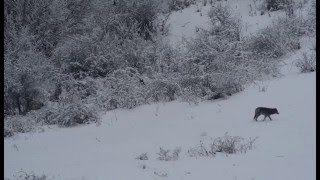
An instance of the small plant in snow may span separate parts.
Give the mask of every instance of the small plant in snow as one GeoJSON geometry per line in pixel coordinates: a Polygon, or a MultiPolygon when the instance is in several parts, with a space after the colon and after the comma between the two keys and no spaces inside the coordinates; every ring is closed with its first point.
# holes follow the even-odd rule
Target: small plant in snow
{"type": "Polygon", "coordinates": [[[257,137],[253,139],[251,138],[250,137],[248,141],[245,141],[243,137],[237,136],[230,136],[226,133],[223,137],[219,137],[214,139],[213,140],[209,145],[205,145],[201,140],[200,143],[197,147],[189,149],[188,153],[190,157],[212,157],[218,152],[229,154],[232,154],[240,152],[241,153],[245,153],[253,148],[253,145],[257,137]]]}
{"type": "Polygon", "coordinates": [[[148,156],[147,153],[144,153],[142,154],[137,157],[136,158],[136,159],[141,160],[148,160],[148,156]]]}
{"type": "Polygon", "coordinates": [[[181,153],[181,148],[178,148],[174,149],[172,154],[168,153],[171,151],[169,150],[164,150],[164,149],[160,147],[160,152],[156,154],[158,154],[160,156],[156,159],[163,161],[173,161],[178,160],[179,156],[180,151],[181,153]]]}
{"type": "Polygon", "coordinates": [[[244,153],[248,150],[252,149],[254,141],[258,138],[257,137],[253,139],[249,138],[249,141],[245,142],[244,143],[244,138],[243,138],[239,136],[231,136],[226,133],[223,137],[219,137],[215,139],[214,139],[211,145],[211,151],[218,152],[222,152],[228,154],[233,154],[239,152],[244,153]]]}
{"type": "Polygon", "coordinates": [[[173,150],[172,156],[172,160],[178,160],[179,159],[179,155],[181,151],[181,148],[177,148],[173,150]]]}
{"type": "Polygon", "coordinates": [[[316,54],[314,53],[309,54],[305,53],[303,53],[303,57],[297,61],[296,65],[300,70],[300,72],[304,73],[308,72],[312,72],[316,71],[316,54]]]}
{"type": "Polygon", "coordinates": [[[253,149],[254,145],[253,147],[255,141],[258,137],[253,138],[252,140],[251,136],[248,141],[246,143],[242,144],[240,144],[239,148],[239,152],[244,153],[248,152],[246,151],[249,150],[253,149]]]}
{"type": "Polygon", "coordinates": [[[210,149],[209,147],[205,146],[203,142],[201,141],[199,142],[201,143],[197,146],[188,150],[188,152],[187,152],[190,157],[209,157],[207,156],[211,157],[215,155],[215,152],[210,149]]]}
{"type": "Polygon", "coordinates": [[[166,172],[158,171],[160,172],[155,171],[154,174],[160,177],[168,177],[168,173],[166,172]]]}
{"type": "Polygon", "coordinates": [[[230,136],[226,134],[224,135],[226,136],[216,138],[212,143],[211,146],[211,150],[215,152],[223,152],[229,154],[233,154],[237,152],[238,150],[237,145],[244,139],[238,136],[230,136]]]}
{"type": "Polygon", "coordinates": [[[160,147],[160,152],[156,154],[160,155],[159,156],[157,159],[159,160],[170,161],[171,157],[170,158],[169,151],[171,150],[165,150],[160,147]]]}
{"type": "Polygon", "coordinates": [[[37,175],[34,173],[33,172],[29,173],[24,171],[20,171],[16,176],[15,174],[13,179],[7,178],[4,179],[9,180],[51,180],[54,178],[49,178],[48,176],[44,175],[37,175]]]}

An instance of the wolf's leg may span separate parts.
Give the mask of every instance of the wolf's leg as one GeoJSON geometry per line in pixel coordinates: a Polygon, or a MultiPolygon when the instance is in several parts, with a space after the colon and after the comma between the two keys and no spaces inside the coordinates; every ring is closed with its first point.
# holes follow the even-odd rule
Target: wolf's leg
{"type": "Polygon", "coordinates": [[[267,116],[265,115],[263,120],[264,122],[267,116]]]}
{"type": "Polygon", "coordinates": [[[268,116],[270,120],[272,120],[269,114],[268,116]]]}

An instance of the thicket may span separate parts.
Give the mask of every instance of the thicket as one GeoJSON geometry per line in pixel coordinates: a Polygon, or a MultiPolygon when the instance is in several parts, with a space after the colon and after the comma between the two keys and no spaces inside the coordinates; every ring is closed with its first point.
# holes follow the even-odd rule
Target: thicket
{"type": "MultiPolygon", "coordinates": [[[[17,132],[28,132],[37,124],[54,124],[66,127],[98,121],[97,112],[119,108],[133,108],[142,104],[163,101],[182,100],[187,101],[210,100],[226,97],[242,90],[246,84],[265,75],[273,75],[277,73],[277,59],[288,51],[299,48],[298,37],[303,31],[292,24],[292,18],[274,25],[261,31],[258,35],[250,37],[242,37],[240,20],[233,15],[229,7],[220,5],[212,7],[209,13],[210,23],[210,29],[201,29],[194,39],[185,41],[181,47],[173,47],[165,40],[166,32],[165,26],[168,15],[163,13],[172,11],[157,1],[143,0],[116,0],[112,1],[96,0],[42,0],[18,0],[14,1],[4,0],[4,92],[5,136],[10,136],[17,132]]],[[[313,32],[315,17],[311,14],[309,20],[308,32],[313,32]]]]}

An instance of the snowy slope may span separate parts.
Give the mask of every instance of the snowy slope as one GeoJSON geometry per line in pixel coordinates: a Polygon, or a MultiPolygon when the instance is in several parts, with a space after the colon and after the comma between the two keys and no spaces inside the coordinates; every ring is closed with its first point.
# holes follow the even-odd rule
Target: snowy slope
{"type": "Polygon", "coordinates": [[[213,102],[204,102],[197,105],[190,105],[186,103],[174,102],[163,104],[145,105],[132,110],[119,110],[107,112],[104,116],[101,126],[92,125],[80,127],[63,129],[59,128],[46,129],[45,133],[27,134],[21,134],[14,137],[5,139],[5,177],[16,173],[21,169],[41,174],[55,175],[56,179],[72,179],[76,178],[95,179],[162,179],[153,172],[164,172],[168,174],[167,179],[205,179],[209,178],[228,179],[258,179],[262,180],[305,179],[315,179],[315,127],[316,123],[315,94],[315,73],[307,74],[292,74],[286,77],[270,81],[266,92],[259,92],[258,87],[254,86],[248,88],[244,91],[227,99],[213,102]],[[230,156],[220,155],[214,158],[204,158],[196,159],[187,156],[186,151],[198,144],[200,140],[206,138],[223,136],[225,132],[246,138],[258,136],[254,149],[244,154],[228,155],[230,156]],[[273,116],[274,121],[252,122],[254,107],[263,106],[277,107],[280,114],[273,116]],[[165,162],[156,159],[160,147],[171,149],[178,147],[183,148],[179,161],[165,162]],[[137,156],[145,152],[149,154],[149,160],[145,161],[134,160],[137,156]],[[142,169],[142,164],[146,164],[146,169],[142,169]]]}
{"type": "MultiPolygon", "coordinates": [[[[161,103],[141,106],[132,110],[118,110],[106,112],[100,125],[92,125],[69,128],[47,127],[43,133],[32,133],[20,134],[4,140],[4,169],[5,177],[10,177],[21,170],[38,174],[45,174],[59,179],[76,180],[80,179],[93,180],[124,180],[181,179],[185,180],[204,179],[239,180],[253,180],[315,179],[316,137],[316,93],[316,73],[300,74],[293,64],[303,51],[308,50],[312,45],[308,39],[302,39],[302,49],[283,58],[285,63],[282,69],[283,77],[251,85],[243,91],[227,99],[200,103],[196,105],[174,101],[169,103],[161,103]],[[223,136],[227,131],[229,135],[250,138],[258,137],[255,143],[255,148],[244,154],[238,154],[230,155],[220,154],[212,158],[195,158],[187,156],[187,150],[197,145],[200,141],[223,136]],[[276,107],[280,114],[271,116],[274,120],[253,122],[254,109],[259,106],[276,107]],[[178,160],[169,162],[157,160],[160,147],[171,150],[179,146],[182,151],[178,160]],[[139,155],[148,152],[149,160],[143,161],[134,159],[139,155]],[[262,85],[266,88],[265,92],[258,91],[262,85]],[[156,174],[168,174],[165,178],[156,174]]],[[[193,16],[198,7],[193,6],[180,12],[175,12],[170,19],[172,26],[170,37],[173,43],[177,43],[183,36],[192,37],[196,26],[206,26],[207,18],[205,14],[209,6],[201,8],[202,16],[193,16]]],[[[238,2],[233,4],[233,8],[243,16],[243,21],[249,23],[247,33],[253,32],[271,22],[268,15],[252,17],[245,13],[251,0],[228,0],[228,2],[238,2]]]]}
{"type": "MultiPolygon", "coordinates": [[[[194,36],[198,27],[206,29],[209,25],[209,20],[208,13],[211,7],[211,6],[208,2],[206,6],[203,6],[203,3],[199,3],[196,5],[192,5],[184,10],[180,11],[173,12],[168,20],[169,27],[170,31],[168,38],[173,45],[177,44],[181,41],[183,37],[188,39],[194,36]]],[[[232,9],[235,16],[241,19],[242,28],[242,32],[243,36],[245,36],[256,33],[260,29],[264,28],[271,24],[273,20],[280,16],[284,16],[286,14],[282,11],[276,12],[278,11],[262,14],[264,15],[259,14],[261,13],[258,8],[261,1],[257,0],[230,0],[226,1],[215,1],[214,7],[218,4],[227,5],[232,9]]]]}

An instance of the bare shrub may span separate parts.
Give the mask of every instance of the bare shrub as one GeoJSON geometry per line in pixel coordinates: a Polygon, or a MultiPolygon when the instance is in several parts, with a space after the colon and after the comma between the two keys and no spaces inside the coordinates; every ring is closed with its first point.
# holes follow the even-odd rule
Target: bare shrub
{"type": "Polygon", "coordinates": [[[142,153],[142,154],[135,158],[135,159],[142,160],[148,160],[148,156],[147,153],[142,153]]]}
{"type": "Polygon", "coordinates": [[[44,175],[37,175],[33,172],[29,172],[21,171],[20,172],[14,175],[13,179],[7,178],[4,179],[7,180],[53,180],[53,178],[49,177],[48,176],[43,174],[44,175]]]}
{"type": "Polygon", "coordinates": [[[199,142],[201,143],[197,146],[188,150],[188,152],[187,152],[190,157],[206,157],[210,156],[211,157],[215,155],[215,152],[210,149],[210,147],[203,145],[205,144],[201,141],[199,142]]]}
{"type": "Polygon", "coordinates": [[[163,171],[154,171],[154,174],[160,177],[164,178],[168,177],[168,173],[163,171]]]}
{"type": "Polygon", "coordinates": [[[245,153],[253,148],[253,145],[257,137],[253,139],[249,138],[247,141],[243,138],[239,136],[231,136],[226,133],[223,137],[219,137],[214,139],[207,145],[205,145],[201,140],[199,145],[195,147],[188,150],[188,153],[190,157],[208,157],[206,156],[212,157],[217,153],[219,152],[229,154],[234,154],[239,152],[241,153],[245,153]]]}
{"type": "Polygon", "coordinates": [[[246,153],[248,149],[249,150],[250,150],[254,148],[254,144],[255,140],[259,137],[252,138],[250,136],[246,143],[240,144],[239,149],[238,147],[239,152],[244,153],[246,153]]]}
{"type": "Polygon", "coordinates": [[[163,161],[174,161],[178,160],[180,152],[181,152],[181,148],[178,148],[174,149],[172,153],[170,155],[170,150],[164,150],[164,149],[160,147],[160,152],[156,154],[158,154],[160,156],[156,159],[163,161]]]}
{"type": "Polygon", "coordinates": [[[298,63],[297,61],[296,65],[300,70],[300,72],[304,73],[308,72],[312,72],[316,71],[316,54],[314,53],[309,54],[305,53],[304,52],[302,58],[298,59],[298,63]]]}
{"type": "Polygon", "coordinates": [[[179,155],[181,151],[181,148],[177,148],[173,150],[172,156],[172,160],[178,160],[179,159],[179,155]]]}
{"type": "Polygon", "coordinates": [[[223,137],[219,137],[213,140],[213,141],[211,144],[211,151],[216,152],[221,152],[229,154],[233,154],[239,152],[245,152],[248,150],[252,149],[254,141],[258,138],[257,137],[253,139],[249,138],[248,142],[247,140],[246,142],[245,139],[239,136],[231,136],[226,133],[223,137]]]}
{"type": "Polygon", "coordinates": [[[226,134],[225,136],[221,137],[215,138],[211,145],[211,150],[214,152],[223,152],[229,154],[233,154],[237,152],[238,151],[237,146],[237,145],[244,139],[238,136],[229,136],[226,134]]]}
{"type": "Polygon", "coordinates": [[[160,156],[156,159],[163,161],[170,161],[171,160],[171,156],[169,154],[170,150],[165,150],[160,147],[160,152],[158,153],[156,153],[160,156]]]}

